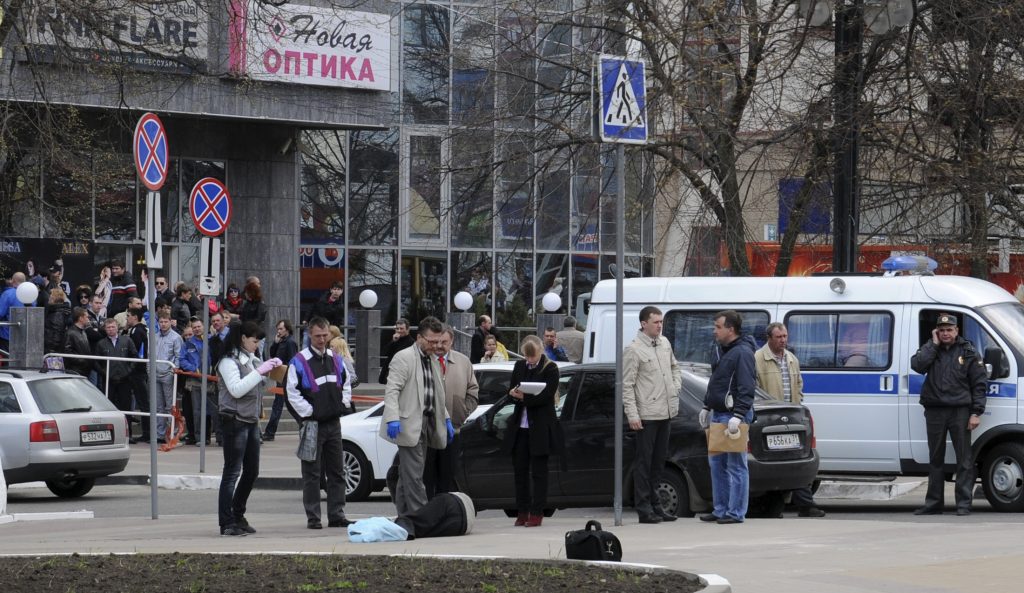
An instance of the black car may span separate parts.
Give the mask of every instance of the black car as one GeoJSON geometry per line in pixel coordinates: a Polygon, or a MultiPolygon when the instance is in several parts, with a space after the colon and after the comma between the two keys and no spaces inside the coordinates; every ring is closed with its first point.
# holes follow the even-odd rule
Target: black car
{"type": "MultiPolygon", "coordinates": [[[[611,505],[613,501],[614,453],[615,370],[612,364],[588,364],[562,368],[558,412],[565,439],[565,455],[553,457],[549,465],[549,502],[551,509],[611,505]]],[[[819,458],[814,448],[813,425],[810,413],[805,407],[773,400],[761,391],[755,403],[755,419],[750,428],[749,463],[751,499],[766,495],[778,509],[782,492],[810,485],[815,480],[819,458]]],[[[685,517],[712,508],[712,491],[705,433],[697,421],[708,378],[684,369],[678,416],[672,421],[667,466],[658,489],[664,510],[685,517]]],[[[513,513],[515,508],[512,457],[500,451],[514,404],[507,396],[461,430],[461,462],[458,481],[463,492],[471,496],[477,509],[500,508],[513,513]]],[[[623,421],[624,494],[627,505],[632,497],[632,474],[630,466],[635,446],[635,435],[623,421]]]]}

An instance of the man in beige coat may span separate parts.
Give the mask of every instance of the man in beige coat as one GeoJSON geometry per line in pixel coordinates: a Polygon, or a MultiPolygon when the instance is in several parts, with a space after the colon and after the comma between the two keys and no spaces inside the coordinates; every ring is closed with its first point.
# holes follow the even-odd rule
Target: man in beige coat
{"type": "MultiPolygon", "coordinates": [[[[802,399],[802,389],[803,385],[799,361],[795,355],[787,349],[788,341],[788,330],[782,323],[774,322],[767,326],[766,333],[768,340],[766,344],[755,352],[755,367],[758,386],[775,399],[800,405],[802,399]]],[[[793,504],[797,506],[799,517],[823,517],[826,513],[815,505],[810,487],[806,487],[791,491],[793,504]]]]}
{"type": "Polygon", "coordinates": [[[445,404],[456,434],[444,449],[428,449],[425,466],[424,481],[428,499],[432,499],[436,494],[457,491],[457,486],[455,481],[457,456],[459,441],[458,431],[477,407],[479,386],[469,357],[457,351],[452,350],[454,339],[454,330],[445,324],[443,336],[434,353],[437,358],[444,379],[445,395],[445,404]]]}
{"type": "Polygon", "coordinates": [[[663,509],[656,490],[660,482],[668,451],[671,420],[678,414],[678,401],[682,378],[669,341],[662,336],[663,318],[658,307],[646,306],[639,313],[641,328],[633,342],[625,348],[623,358],[623,398],[624,410],[631,430],[638,431],[633,463],[634,505],[641,523],[657,523],[676,520],[676,516],[663,509]]]}
{"type": "Polygon", "coordinates": [[[390,365],[384,399],[384,409],[380,429],[380,436],[398,444],[399,475],[394,497],[398,515],[404,515],[416,511],[428,502],[423,481],[425,455],[428,448],[443,449],[455,434],[446,409],[444,385],[437,358],[432,353],[443,337],[443,326],[436,318],[429,317],[421,320],[416,341],[412,346],[396,353],[390,365]]]}

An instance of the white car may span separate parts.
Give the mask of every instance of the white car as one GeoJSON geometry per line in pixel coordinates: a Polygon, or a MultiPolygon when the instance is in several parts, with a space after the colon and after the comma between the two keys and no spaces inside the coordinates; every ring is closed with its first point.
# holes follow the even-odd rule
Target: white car
{"type": "Polygon", "coordinates": [[[83,496],[91,490],[96,478],[120,472],[126,467],[130,454],[128,443],[126,417],[86,378],[57,371],[13,370],[0,370],[0,453],[3,473],[7,483],[44,481],[50,490],[59,497],[72,498],[83,496]]]}
{"type": "MultiPolygon", "coordinates": [[[[342,417],[341,422],[344,451],[343,456],[346,480],[346,499],[350,501],[365,501],[371,493],[383,490],[386,486],[387,471],[393,464],[398,448],[393,442],[379,437],[379,430],[383,407],[382,401],[368,409],[342,417]]],[[[510,376],[515,363],[505,362],[501,363],[480,363],[473,365],[479,386],[479,405],[466,422],[484,413],[491,405],[508,392],[510,376]]],[[[570,363],[557,363],[562,367],[570,363]]]]}

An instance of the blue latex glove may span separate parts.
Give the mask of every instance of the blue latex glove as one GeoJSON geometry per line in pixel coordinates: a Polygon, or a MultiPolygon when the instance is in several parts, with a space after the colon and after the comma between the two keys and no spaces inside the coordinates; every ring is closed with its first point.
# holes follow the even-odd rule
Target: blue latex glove
{"type": "Polygon", "coordinates": [[[387,434],[389,438],[394,439],[400,434],[401,430],[401,426],[400,421],[392,421],[387,423],[387,434]]]}
{"type": "Polygon", "coordinates": [[[446,419],[447,439],[447,443],[452,443],[455,433],[455,431],[450,419],[446,419]]]}

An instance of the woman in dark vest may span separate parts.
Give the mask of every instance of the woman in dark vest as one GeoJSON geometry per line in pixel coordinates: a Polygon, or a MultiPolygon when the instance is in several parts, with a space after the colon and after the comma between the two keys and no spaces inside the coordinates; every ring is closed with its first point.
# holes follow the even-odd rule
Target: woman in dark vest
{"type": "Polygon", "coordinates": [[[266,334],[255,322],[246,322],[231,328],[226,339],[224,354],[217,366],[218,376],[220,426],[223,436],[224,465],[218,500],[218,512],[221,535],[242,536],[255,532],[244,516],[248,497],[258,474],[260,442],[259,421],[262,395],[264,390],[264,376],[281,363],[280,359],[274,358],[262,363],[255,354],[258,343],[266,334]]]}

